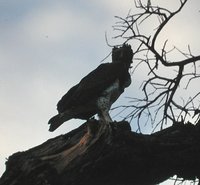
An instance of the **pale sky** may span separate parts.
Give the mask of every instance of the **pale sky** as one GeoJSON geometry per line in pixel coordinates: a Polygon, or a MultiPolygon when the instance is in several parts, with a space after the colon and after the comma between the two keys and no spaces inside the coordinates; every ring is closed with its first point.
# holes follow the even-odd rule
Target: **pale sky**
{"type": "MultiPolygon", "coordinates": [[[[116,33],[111,29],[117,19],[113,19],[115,15],[125,17],[130,9],[134,7],[133,0],[127,0],[123,1],[119,0],[88,0],[84,1],[76,0],[72,1],[68,0],[0,0],[0,72],[1,76],[0,81],[0,109],[1,113],[0,120],[0,128],[1,132],[0,137],[0,175],[5,171],[5,159],[15,152],[26,150],[42,143],[48,139],[66,133],[82,124],[85,121],[79,120],[71,120],[64,124],[53,133],[49,133],[47,122],[52,116],[56,114],[56,105],[58,101],[72,85],[76,84],[85,75],[98,66],[101,62],[110,52],[111,48],[107,46],[105,39],[105,31],[107,34],[110,44],[122,44],[112,38],[116,33]]],[[[191,0],[183,11],[167,28],[163,33],[161,40],[168,37],[171,44],[177,44],[181,49],[183,46],[183,40],[187,40],[186,45],[190,44],[194,50],[198,55],[200,39],[199,35],[200,23],[200,0],[191,0]]],[[[128,93],[120,97],[119,102],[123,102],[128,93]]],[[[134,92],[134,88],[130,86],[129,95],[134,92]]],[[[169,0],[170,6],[176,0],[169,0]]],[[[112,58],[108,58],[105,62],[110,62],[112,58]]],[[[157,0],[161,3],[166,2],[163,0],[157,0]]],[[[137,82],[137,78],[133,79],[137,82]]]]}

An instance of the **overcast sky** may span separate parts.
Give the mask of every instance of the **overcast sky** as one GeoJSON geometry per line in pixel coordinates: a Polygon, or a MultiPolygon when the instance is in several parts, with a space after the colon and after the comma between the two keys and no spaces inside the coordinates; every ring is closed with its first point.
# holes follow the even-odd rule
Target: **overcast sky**
{"type": "MultiPolygon", "coordinates": [[[[83,77],[99,65],[102,59],[108,55],[111,50],[106,44],[105,37],[105,31],[111,44],[122,44],[110,38],[116,34],[112,30],[112,26],[115,22],[114,15],[125,17],[134,4],[132,0],[88,0],[84,1],[76,0],[73,1],[67,0],[0,0],[0,96],[0,109],[1,113],[0,120],[0,176],[5,169],[5,158],[18,151],[23,151],[40,144],[48,139],[67,132],[84,122],[77,120],[71,120],[53,133],[49,133],[47,123],[50,117],[56,114],[56,106],[57,102],[71,86],[77,83],[83,77]]],[[[181,48],[183,40],[187,40],[186,44],[190,43],[194,51],[198,52],[200,40],[199,34],[200,22],[200,0],[189,0],[188,5],[180,15],[169,27],[163,34],[164,39],[168,36],[173,44],[178,44],[181,48]]],[[[123,102],[123,96],[118,100],[123,102]]],[[[170,0],[173,4],[176,0],[170,0]]],[[[163,0],[157,1],[163,3],[163,0]]],[[[105,61],[109,62],[110,58],[105,61]]]]}

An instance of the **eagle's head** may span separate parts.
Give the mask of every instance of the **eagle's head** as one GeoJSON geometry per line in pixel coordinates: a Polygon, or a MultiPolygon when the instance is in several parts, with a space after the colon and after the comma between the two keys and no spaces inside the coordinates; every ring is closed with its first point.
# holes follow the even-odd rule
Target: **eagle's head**
{"type": "Polygon", "coordinates": [[[120,47],[114,47],[112,51],[112,62],[115,63],[119,63],[119,62],[121,63],[122,62],[126,64],[130,67],[131,62],[132,64],[133,52],[130,45],[126,44],[124,44],[120,47]]]}

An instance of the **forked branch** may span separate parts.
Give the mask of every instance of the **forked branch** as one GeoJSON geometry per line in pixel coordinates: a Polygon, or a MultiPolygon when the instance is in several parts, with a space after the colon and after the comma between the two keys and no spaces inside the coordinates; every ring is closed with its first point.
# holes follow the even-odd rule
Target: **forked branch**
{"type": "MultiPolygon", "coordinates": [[[[119,34],[114,38],[121,38],[125,39],[125,42],[133,42],[135,49],[134,59],[135,67],[133,70],[134,72],[138,66],[142,64],[146,65],[149,71],[147,80],[142,84],[142,90],[144,94],[144,98],[131,98],[130,105],[126,108],[130,107],[134,109],[124,118],[131,120],[136,117],[139,123],[141,118],[147,117],[147,122],[151,122],[154,126],[159,125],[163,128],[163,124],[168,122],[169,120],[173,121],[180,121],[187,122],[192,116],[195,110],[198,110],[200,102],[198,100],[200,96],[199,92],[190,97],[188,101],[180,102],[180,95],[179,97],[178,92],[182,87],[184,83],[187,90],[190,84],[191,84],[200,77],[200,66],[196,64],[200,61],[200,55],[193,55],[189,45],[188,48],[188,52],[184,52],[180,50],[175,46],[171,49],[167,50],[168,39],[165,40],[161,49],[157,49],[157,41],[162,31],[172,18],[182,11],[188,0],[179,0],[179,6],[174,12],[164,7],[152,4],[151,0],[144,1],[140,0],[135,0],[135,6],[139,13],[129,13],[126,18],[119,17],[115,17],[119,20],[114,27],[114,30],[119,31],[119,34]],[[178,51],[183,57],[184,59],[171,61],[168,56],[178,51]],[[167,71],[168,75],[162,71],[163,69],[167,71]],[[192,71],[187,69],[188,65],[192,71]]],[[[193,122],[198,122],[199,115],[198,118],[193,122]]]]}

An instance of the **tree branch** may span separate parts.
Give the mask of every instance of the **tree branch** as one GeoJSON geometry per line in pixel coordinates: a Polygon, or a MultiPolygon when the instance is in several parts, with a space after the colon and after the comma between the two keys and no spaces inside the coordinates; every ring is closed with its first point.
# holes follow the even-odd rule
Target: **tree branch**
{"type": "MultiPolygon", "coordinates": [[[[149,71],[147,80],[143,82],[142,89],[144,96],[144,98],[132,98],[130,105],[133,109],[126,117],[129,121],[136,117],[139,126],[141,116],[143,119],[146,115],[148,121],[153,125],[159,125],[155,117],[162,117],[162,121],[159,121],[160,127],[162,128],[164,122],[179,121],[178,119],[183,116],[189,118],[196,109],[198,109],[200,102],[193,104],[193,101],[184,105],[178,103],[180,98],[177,92],[185,84],[187,89],[190,83],[200,77],[200,65],[197,65],[200,60],[200,55],[193,55],[190,46],[188,46],[188,53],[181,51],[175,46],[167,52],[167,43],[168,39],[165,40],[161,49],[159,50],[155,47],[159,36],[164,28],[171,20],[175,16],[182,11],[188,0],[179,0],[179,6],[174,12],[158,5],[152,5],[151,0],[146,1],[136,0],[135,5],[139,12],[132,14],[130,12],[126,18],[116,17],[121,20],[113,27],[118,29],[121,33],[116,38],[120,37],[125,39],[125,42],[133,41],[134,45],[132,48],[136,48],[134,52],[133,64],[136,63],[135,65],[134,72],[139,65],[145,63],[149,71]],[[178,61],[170,61],[168,58],[169,54],[176,54],[175,51],[181,53],[184,58],[178,61]],[[164,75],[162,70],[163,68],[170,73],[174,70],[174,75],[164,75]],[[158,22],[158,26],[153,31],[150,26],[155,24],[156,20],[158,22]],[[144,31],[143,25],[149,25],[148,29],[144,31]],[[189,66],[194,71],[188,70],[189,66]],[[156,105],[159,107],[155,110],[156,105]]],[[[183,120],[187,122],[187,118],[183,120]]],[[[198,122],[197,118],[194,122],[198,122]]],[[[191,97],[191,99],[195,99],[191,97]]]]}
{"type": "Polygon", "coordinates": [[[157,184],[175,175],[184,179],[193,180],[200,177],[200,162],[199,158],[200,154],[200,129],[199,125],[195,126],[189,123],[185,125],[179,124],[151,135],[144,135],[131,132],[128,122],[111,123],[112,133],[102,132],[101,127],[98,121],[92,120],[79,128],[67,134],[56,137],[47,141],[41,145],[24,152],[19,152],[11,155],[6,163],[6,170],[0,180],[0,185],[58,185],[86,185],[117,185],[130,185],[134,184],[141,185],[148,185],[157,184]]]}

